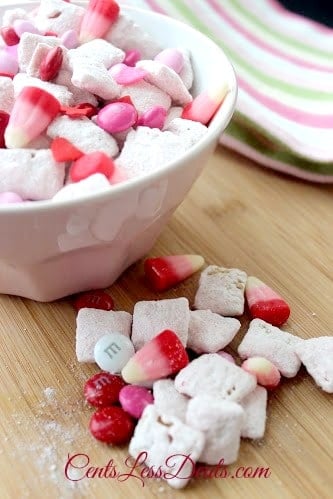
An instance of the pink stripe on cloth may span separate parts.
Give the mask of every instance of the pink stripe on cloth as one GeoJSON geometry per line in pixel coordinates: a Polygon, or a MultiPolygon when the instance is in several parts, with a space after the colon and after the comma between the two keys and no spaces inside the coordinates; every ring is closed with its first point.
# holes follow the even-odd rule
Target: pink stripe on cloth
{"type": "Polygon", "coordinates": [[[146,3],[150,6],[152,10],[161,14],[167,15],[167,14],[155,0],[145,0],[146,3]]]}
{"type": "Polygon", "coordinates": [[[294,176],[306,181],[327,184],[333,184],[333,175],[323,175],[309,172],[285,163],[267,157],[249,146],[226,134],[223,134],[219,142],[226,147],[235,151],[240,154],[245,156],[257,163],[263,166],[289,175],[294,176]]]}
{"type": "Polygon", "coordinates": [[[270,53],[282,58],[299,66],[309,69],[313,69],[326,72],[333,73],[333,67],[316,64],[286,53],[270,45],[250,32],[229,15],[223,7],[215,0],[207,0],[207,2],[217,14],[225,20],[231,26],[254,44],[270,53]]]}
{"type": "Polygon", "coordinates": [[[238,76],[237,78],[240,89],[241,88],[248,94],[265,107],[289,120],[300,124],[306,126],[317,128],[329,129],[333,128],[333,115],[320,115],[307,113],[286,105],[259,92],[246,81],[238,76]]]}
{"type": "Polygon", "coordinates": [[[321,24],[311,19],[306,18],[299,14],[290,11],[281,4],[276,0],[265,0],[274,10],[282,15],[303,23],[309,26],[309,25],[318,32],[322,33],[326,35],[333,35],[333,30],[327,26],[321,24]]]}

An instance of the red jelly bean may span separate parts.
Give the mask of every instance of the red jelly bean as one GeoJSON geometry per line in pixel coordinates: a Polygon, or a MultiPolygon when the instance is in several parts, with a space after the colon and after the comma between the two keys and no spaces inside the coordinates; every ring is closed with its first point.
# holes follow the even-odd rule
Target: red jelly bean
{"type": "Polygon", "coordinates": [[[1,30],[1,35],[6,45],[9,46],[17,45],[20,41],[20,39],[13,28],[11,27],[2,27],[1,30]]]}
{"type": "Polygon", "coordinates": [[[101,372],[89,378],[84,387],[84,395],[87,402],[96,407],[107,407],[119,402],[119,395],[120,391],[126,384],[121,377],[116,375],[105,372],[101,372]]]}
{"type": "Polygon", "coordinates": [[[74,182],[78,182],[92,175],[97,173],[104,174],[107,178],[111,177],[114,171],[115,167],[113,160],[106,155],[105,153],[101,152],[95,152],[84,155],[72,164],[70,169],[69,174],[70,179],[74,182]]]}
{"type": "Polygon", "coordinates": [[[89,426],[90,431],[97,440],[113,445],[122,445],[129,442],[133,434],[135,426],[133,419],[120,407],[112,406],[102,408],[96,411],[91,418],[89,426]]]}
{"type": "Polygon", "coordinates": [[[78,312],[82,308],[92,308],[110,311],[114,309],[114,302],[111,296],[105,292],[101,290],[92,291],[80,294],[74,301],[74,307],[78,312]]]}
{"type": "Polygon", "coordinates": [[[9,114],[4,111],[0,111],[0,148],[5,148],[5,141],[4,137],[5,131],[9,121],[9,114]]]}

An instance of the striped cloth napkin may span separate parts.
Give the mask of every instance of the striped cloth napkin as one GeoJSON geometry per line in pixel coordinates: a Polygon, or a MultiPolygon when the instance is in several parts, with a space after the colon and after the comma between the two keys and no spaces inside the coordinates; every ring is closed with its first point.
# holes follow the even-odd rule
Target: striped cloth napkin
{"type": "Polygon", "coordinates": [[[333,183],[333,30],[288,11],[275,0],[126,0],[126,4],[154,10],[177,18],[191,25],[211,38],[223,49],[234,65],[239,83],[239,96],[235,116],[220,141],[226,146],[265,166],[315,182],[333,183]]]}

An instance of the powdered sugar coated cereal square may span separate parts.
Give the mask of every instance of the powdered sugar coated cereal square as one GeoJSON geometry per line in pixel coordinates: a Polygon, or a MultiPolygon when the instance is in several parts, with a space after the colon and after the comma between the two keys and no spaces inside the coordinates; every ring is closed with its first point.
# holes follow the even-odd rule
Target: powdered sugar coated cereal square
{"type": "Polygon", "coordinates": [[[191,311],[190,314],[189,333],[187,346],[198,353],[215,353],[227,346],[233,339],[239,330],[241,326],[240,322],[236,319],[232,318],[226,318],[214,313],[209,310],[199,310],[197,311],[191,311]]]}
{"type": "Polygon", "coordinates": [[[187,49],[179,48],[178,46],[178,50],[183,54],[184,58],[184,65],[179,75],[183,82],[186,88],[189,90],[192,88],[194,79],[194,72],[192,66],[191,58],[190,53],[187,49]]]}
{"type": "Polygon", "coordinates": [[[102,174],[94,174],[85,179],[75,183],[65,185],[52,199],[54,201],[63,201],[81,198],[83,196],[100,192],[106,191],[110,189],[110,184],[107,178],[102,174]]]}
{"type": "Polygon", "coordinates": [[[153,386],[154,404],[158,413],[162,415],[166,415],[176,417],[185,423],[187,409],[189,398],[179,393],[176,389],[173,380],[170,379],[156,380],[153,386]]]}
{"type": "Polygon", "coordinates": [[[10,114],[14,104],[14,87],[12,79],[7,77],[0,77],[0,110],[4,111],[10,114]]]}
{"type": "Polygon", "coordinates": [[[208,395],[200,395],[190,400],[188,406],[186,418],[186,423],[197,430],[202,431],[205,437],[205,445],[202,453],[200,456],[200,461],[210,465],[218,464],[222,461],[223,464],[229,464],[233,463],[237,460],[240,444],[241,430],[243,423],[244,412],[241,406],[237,403],[225,400],[221,400],[208,395]]]}
{"type": "Polygon", "coordinates": [[[89,153],[98,151],[102,152],[114,158],[118,152],[118,147],[116,142],[111,135],[96,125],[86,117],[77,119],[73,119],[67,116],[62,116],[55,119],[50,125],[47,130],[47,134],[52,138],[61,137],[66,139],[75,145],[80,150],[85,153],[89,153]]]}
{"type": "Polygon", "coordinates": [[[267,391],[264,387],[256,386],[255,390],[241,400],[240,403],[244,410],[244,417],[241,434],[242,438],[259,439],[263,438],[265,432],[266,422],[267,393],[267,391]]]}
{"type": "Polygon", "coordinates": [[[218,354],[204,354],[194,360],[187,366],[178,373],[175,379],[175,387],[181,393],[191,397],[199,395],[210,395],[219,399],[228,400],[237,402],[254,390],[256,386],[256,378],[239,367],[233,364],[218,354]]]}
{"type": "Polygon", "coordinates": [[[54,82],[60,85],[66,86],[68,90],[72,93],[72,105],[74,106],[83,103],[88,103],[94,105],[92,106],[97,106],[98,102],[97,98],[90,92],[86,90],[78,88],[73,84],[71,80],[72,76],[72,72],[69,70],[62,69],[59,73],[54,82]]]}
{"type": "Polygon", "coordinates": [[[172,487],[177,489],[185,487],[189,480],[193,471],[193,463],[197,462],[203,450],[205,441],[203,433],[181,422],[179,419],[168,416],[161,416],[153,405],[148,405],[145,409],[142,416],[137,425],[132,439],[129,445],[129,454],[135,459],[143,452],[147,452],[146,465],[152,467],[156,470],[161,467],[163,478],[168,478],[167,483],[172,487]],[[190,459],[185,460],[185,456],[189,456],[190,459]]]}
{"type": "Polygon", "coordinates": [[[178,118],[181,118],[182,113],[184,108],[177,106],[170,108],[166,118],[163,130],[167,130],[172,121],[178,118]]]}
{"type": "Polygon", "coordinates": [[[247,358],[256,356],[263,357],[269,360],[277,367],[283,376],[288,377],[292,377],[296,375],[300,367],[301,362],[296,354],[296,347],[301,344],[304,340],[267,323],[260,319],[253,319],[248,330],[238,348],[238,352],[241,358],[247,358]]]}
{"type": "Polygon", "coordinates": [[[13,80],[15,97],[21,92],[23,88],[29,86],[41,88],[51,94],[59,101],[61,105],[68,106],[72,104],[73,97],[72,95],[65,86],[59,85],[54,83],[43,81],[38,78],[35,78],[24,73],[18,73],[13,80]]]}
{"type": "Polygon", "coordinates": [[[46,32],[50,31],[55,33],[60,36],[67,31],[72,30],[79,32],[83,17],[85,12],[85,8],[60,0],[40,0],[38,12],[35,18],[35,26],[42,32],[46,32]]]}
{"type": "Polygon", "coordinates": [[[107,100],[119,97],[121,92],[121,88],[115,81],[111,75],[101,63],[93,64],[92,65],[89,59],[83,59],[79,61],[75,61],[73,65],[73,72],[71,80],[73,85],[81,89],[89,92],[107,100]]]}
{"type": "Polygon", "coordinates": [[[135,49],[139,51],[144,59],[152,59],[162,50],[161,46],[146,32],[142,28],[126,15],[121,14],[117,20],[111,27],[105,37],[106,40],[125,51],[131,50],[135,49]]]}
{"type": "Polygon", "coordinates": [[[206,126],[198,122],[187,120],[181,118],[177,118],[172,121],[168,124],[167,130],[181,137],[181,138],[186,144],[188,148],[189,148],[198,143],[206,134],[208,130],[206,126]]]}
{"type": "Polygon", "coordinates": [[[182,298],[151,301],[141,301],[136,303],[134,307],[133,318],[132,337],[132,341],[136,350],[140,349],[144,345],[161,332],[168,329],[174,331],[178,336],[184,346],[186,346],[188,336],[189,318],[190,316],[189,303],[187,299],[182,297],[182,298]]]}
{"type": "Polygon", "coordinates": [[[84,308],[79,311],[76,320],[76,355],[79,362],[95,362],[94,357],[94,346],[101,337],[112,332],[120,333],[129,338],[131,330],[132,318],[131,314],[123,311],[113,312],[115,311],[107,311],[90,308],[84,308]]]}
{"type": "Polygon", "coordinates": [[[333,337],[326,336],[324,337],[311,338],[300,343],[295,347],[296,354],[306,368],[308,373],[310,374],[318,386],[328,393],[333,393],[333,337]]]}
{"type": "Polygon", "coordinates": [[[54,36],[45,36],[26,32],[22,34],[18,47],[18,60],[21,72],[27,71],[30,62],[34,52],[38,44],[43,43],[53,47],[61,46],[62,44],[60,39],[54,36]]]}
{"type": "Polygon", "coordinates": [[[127,86],[123,86],[121,92],[121,96],[130,96],[135,107],[140,114],[145,112],[156,106],[160,106],[167,110],[171,107],[171,99],[169,95],[161,90],[155,86],[145,81],[139,81],[141,82],[131,85],[127,86]]]}
{"type": "Polygon", "coordinates": [[[102,39],[95,39],[82,45],[75,49],[71,49],[68,54],[69,62],[73,65],[84,59],[88,60],[92,65],[100,63],[107,69],[116,64],[123,62],[125,55],[124,51],[102,39]]]}
{"type": "Polygon", "coordinates": [[[137,63],[136,66],[148,72],[144,79],[151,84],[156,86],[169,95],[174,103],[183,106],[190,103],[193,99],[179,76],[174,70],[163,64],[157,61],[147,60],[142,60],[137,63]]]}
{"type": "Polygon", "coordinates": [[[196,309],[207,310],[226,316],[239,316],[243,314],[244,310],[244,294],[247,277],[246,273],[238,269],[228,269],[214,265],[210,265],[201,274],[199,283],[199,287],[195,297],[195,301],[194,305],[196,309]]]}
{"type": "MultiPolygon", "coordinates": [[[[47,55],[51,49],[53,49],[54,48],[50,45],[46,43],[39,43],[36,47],[33,53],[29,63],[26,71],[28,75],[34,77],[39,78],[40,74],[40,66],[43,60],[47,55]]],[[[62,48],[63,52],[63,55],[66,50],[65,48],[64,48],[62,48]]]]}
{"type": "Polygon", "coordinates": [[[0,149],[0,161],[1,165],[0,172],[0,192],[10,191],[15,192],[24,199],[35,200],[44,200],[52,198],[61,188],[63,185],[65,174],[65,167],[64,163],[56,163],[53,158],[50,150],[7,149],[0,149]]]}

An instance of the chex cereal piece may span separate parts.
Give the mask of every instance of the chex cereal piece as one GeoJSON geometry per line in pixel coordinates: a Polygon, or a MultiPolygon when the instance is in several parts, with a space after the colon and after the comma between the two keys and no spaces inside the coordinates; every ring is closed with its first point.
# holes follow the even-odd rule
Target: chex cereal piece
{"type": "Polygon", "coordinates": [[[6,9],[3,15],[2,21],[2,25],[5,26],[12,26],[16,20],[28,20],[29,16],[26,10],[21,8],[17,8],[13,9],[6,9]]]}
{"type": "Polygon", "coordinates": [[[104,40],[100,39],[95,39],[78,47],[78,48],[70,50],[68,53],[68,57],[71,65],[73,65],[77,62],[87,59],[93,64],[100,63],[108,69],[115,64],[122,63],[125,57],[125,52],[112,44],[104,40]]]}
{"type": "Polygon", "coordinates": [[[154,403],[155,407],[159,414],[164,415],[175,417],[184,422],[186,418],[186,414],[189,398],[179,393],[176,389],[174,385],[174,381],[170,379],[156,380],[153,386],[154,403]]]}
{"type": "Polygon", "coordinates": [[[26,32],[22,34],[18,48],[18,60],[21,72],[27,71],[29,64],[37,46],[39,43],[43,43],[53,47],[61,46],[62,44],[61,40],[54,36],[45,36],[26,32]]]}
{"type": "Polygon", "coordinates": [[[254,391],[245,397],[239,402],[244,411],[244,416],[241,434],[242,438],[259,439],[263,438],[265,432],[266,422],[267,391],[264,387],[257,386],[254,391]]]}
{"type": "Polygon", "coordinates": [[[90,92],[86,90],[77,87],[71,82],[72,76],[71,70],[61,69],[58,75],[54,81],[54,83],[65,86],[72,94],[72,105],[76,106],[75,105],[83,103],[88,103],[94,106],[98,104],[97,98],[90,92]]]}
{"type": "Polygon", "coordinates": [[[238,348],[238,353],[241,358],[258,357],[264,357],[273,363],[284,377],[292,377],[296,375],[300,367],[301,362],[296,354],[296,347],[301,344],[304,340],[267,323],[260,319],[253,319],[248,330],[238,348]]]}
{"type": "Polygon", "coordinates": [[[243,314],[244,310],[244,293],[247,276],[245,272],[237,269],[228,269],[214,265],[211,265],[202,272],[199,283],[199,287],[195,297],[195,301],[194,305],[196,309],[207,310],[226,316],[239,316],[243,314]]]}
{"type": "Polygon", "coordinates": [[[60,85],[50,82],[43,81],[38,78],[31,77],[24,73],[19,73],[13,78],[14,89],[14,93],[16,97],[25,87],[37,87],[42,89],[46,91],[55,97],[59,101],[61,105],[68,106],[72,104],[73,97],[72,95],[65,86],[60,85]]]}
{"type": "Polygon", "coordinates": [[[319,386],[325,391],[329,393],[333,393],[333,337],[325,336],[323,337],[312,338],[304,341],[296,346],[295,350],[297,355],[306,368],[308,372],[312,377],[318,386],[319,386]]]}
{"type": "Polygon", "coordinates": [[[0,192],[12,191],[20,195],[23,199],[36,200],[44,200],[52,198],[59,190],[63,185],[65,174],[65,167],[64,163],[57,163],[54,161],[50,150],[7,149],[0,149],[0,161],[1,165],[0,174],[0,192]]]}
{"type": "Polygon", "coordinates": [[[241,406],[237,403],[225,400],[221,400],[208,395],[200,395],[190,400],[188,404],[186,419],[186,424],[203,432],[205,437],[205,445],[202,453],[200,456],[200,461],[210,465],[218,464],[223,458],[223,464],[227,465],[233,463],[237,460],[240,444],[241,431],[243,423],[244,412],[241,406]]]}
{"type": "Polygon", "coordinates": [[[186,142],[188,148],[189,148],[198,143],[201,139],[207,132],[207,127],[198,122],[191,121],[180,118],[177,118],[171,121],[166,129],[171,132],[175,134],[180,136],[182,140],[186,142]]]}
{"type": "Polygon", "coordinates": [[[184,58],[184,62],[183,67],[179,74],[179,75],[187,89],[190,90],[192,87],[194,79],[194,72],[192,66],[191,58],[190,53],[187,49],[182,48],[178,48],[178,50],[182,53],[184,58]]]}
{"type": "Polygon", "coordinates": [[[175,299],[169,299],[153,301],[140,301],[135,304],[133,314],[132,341],[136,350],[140,349],[153,338],[163,331],[168,329],[174,331],[178,336],[184,346],[186,346],[188,335],[188,330],[190,313],[188,300],[182,297],[175,299]]]}
{"type": "Polygon", "coordinates": [[[80,60],[76,60],[73,64],[73,72],[71,80],[74,86],[76,86],[81,89],[88,91],[106,100],[118,98],[121,92],[121,87],[116,83],[114,79],[104,66],[100,63],[92,64],[90,60],[84,58],[80,60]]]}
{"type": "Polygon", "coordinates": [[[172,107],[170,108],[165,121],[163,130],[169,129],[168,128],[172,121],[178,118],[182,118],[181,117],[183,110],[183,108],[178,106],[174,107],[172,107]]]}
{"type": "Polygon", "coordinates": [[[226,318],[214,313],[209,310],[200,310],[196,311],[191,311],[190,315],[189,332],[187,347],[198,353],[215,353],[227,346],[233,339],[241,327],[241,323],[237,319],[231,318],[226,318]]]}
{"type": "Polygon", "coordinates": [[[179,137],[167,131],[163,132],[156,128],[152,129],[148,127],[139,127],[127,135],[125,143],[120,155],[116,160],[117,166],[124,170],[129,177],[133,177],[145,174],[162,168],[167,164],[182,155],[186,150],[186,143],[179,137]]]}
{"type": "Polygon", "coordinates": [[[5,112],[10,113],[13,107],[14,103],[14,87],[12,79],[7,77],[0,77],[0,110],[5,112]]]}
{"type": "Polygon", "coordinates": [[[108,180],[104,175],[100,174],[95,174],[81,181],[66,185],[53,197],[53,201],[64,201],[68,200],[79,199],[88,194],[93,194],[105,191],[110,189],[110,184],[108,180]]]}
{"type": "Polygon", "coordinates": [[[136,49],[141,53],[142,58],[149,59],[154,57],[161,51],[161,47],[157,44],[155,40],[130,18],[122,14],[121,13],[116,22],[111,27],[107,34],[105,35],[105,39],[111,43],[125,51],[136,49]]]}
{"type": "Polygon", "coordinates": [[[170,109],[171,103],[171,99],[169,95],[161,90],[155,86],[145,81],[141,81],[137,83],[132,85],[122,87],[121,96],[129,96],[132,100],[135,107],[139,113],[143,113],[156,106],[162,107],[166,110],[170,109]]]}
{"type": "Polygon", "coordinates": [[[36,150],[43,149],[50,149],[51,139],[44,134],[41,134],[36,138],[31,141],[28,145],[23,148],[28,149],[38,149],[36,150]]]}
{"type": "Polygon", "coordinates": [[[36,47],[29,62],[26,72],[28,75],[37,78],[39,78],[40,74],[40,66],[43,60],[47,55],[52,48],[55,48],[50,45],[46,43],[39,43],[36,47]]]}
{"type": "Polygon", "coordinates": [[[191,94],[189,93],[179,75],[171,68],[157,61],[147,60],[141,60],[135,66],[146,71],[145,80],[159,88],[170,96],[175,104],[181,105],[185,105],[193,101],[191,94]]]}
{"type": "Polygon", "coordinates": [[[120,333],[129,338],[131,330],[132,318],[131,314],[121,311],[117,312],[111,311],[106,311],[98,309],[84,308],[79,310],[76,320],[76,355],[79,362],[95,362],[94,357],[94,348],[99,339],[108,334],[114,332],[120,333]]]}
{"type": "Polygon", "coordinates": [[[55,119],[48,128],[47,133],[51,138],[61,137],[68,140],[80,150],[85,153],[102,152],[112,157],[116,156],[118,152],[118,147],[116,142],[112,136],[93,123],[92,121],[85,117],[76,119],[72,119],[67,116],[62,116],[55,119]]]}
{"type": "Polygon", "coordinates": [[[41,0],[37,14],[34,20],[36,27],[42,32],[53,32],[60,36],[69,30],[75,30],[78,34],[85,11],[85,8],[60,0],[41,0]]]}
{"type": "Polygon", "coordinates": [[[135,431],[129,446],[129,453],[135,460],[142,452],[146,453],[146,465],[152,467],[156,470],[160,467],[163,474],[162,478],[169,473],[167,483],[174,488],[181,488],[185,487],[189,480],[192,472],[192,463],[197,462],[203,450],[205,441],[204,436],[202,432],[182,423],[179,419],[164,415],[160,415],[154,405],[148,405],[145,409],[142,416],[137,425],[135,431]],[[191,459],[184,463],[184,456],[189,456],[191,459]]]}
{"type": "Polygon", "coordinates": [[[175,379],[175,388],[181,393],[191,397],[198,395],[210,395],[219,399],[224,399],[238,402],[256,388],[256,378],[224,358],[218,354],[204,354],[194,360],[187,366],[179,372],[175,379]]]}

